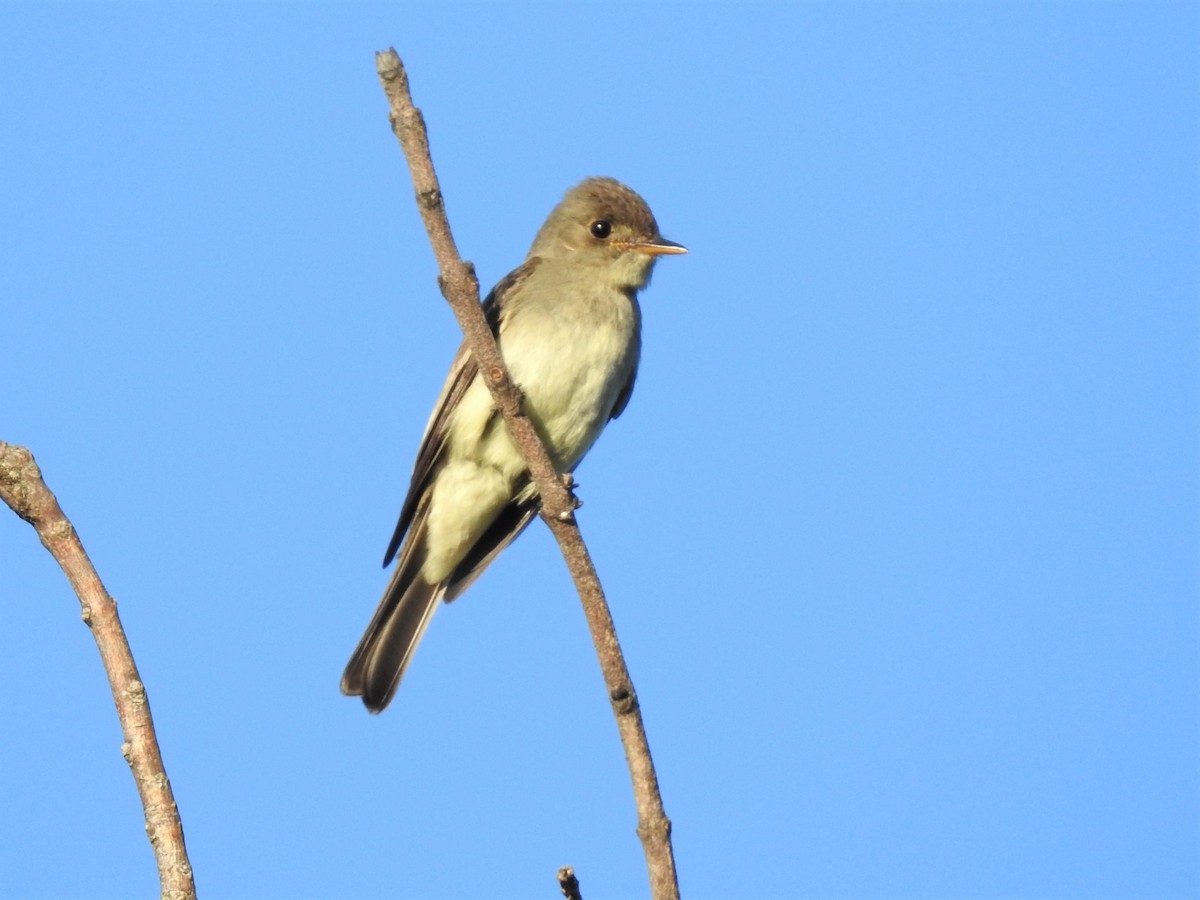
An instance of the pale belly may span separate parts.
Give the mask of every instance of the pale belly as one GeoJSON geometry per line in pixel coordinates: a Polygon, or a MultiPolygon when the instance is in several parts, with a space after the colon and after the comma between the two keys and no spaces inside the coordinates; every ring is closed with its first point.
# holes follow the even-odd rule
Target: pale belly
{"type": "MultiPolygon", "coordinates": [[[[609,418],[618,396],[638,358],[637,311],[630,305],[607,310],[608,315],[562,316],[533,310],[525,320],[509,324],[501,336],[501,347],[514,381],[524,391],[526,411],[546,441],[559,472],[570,472],[596,440],[609,418]]],[[[494,404],[486,387],[478,376],[462,397],[450,428],[448,456],[433,486],[426,533],[427,554],[423,574],[431,583],[445,578],[513,496],[517,478],[525,471],[525,463],[502,422],[489,428],[494,404]]]]}

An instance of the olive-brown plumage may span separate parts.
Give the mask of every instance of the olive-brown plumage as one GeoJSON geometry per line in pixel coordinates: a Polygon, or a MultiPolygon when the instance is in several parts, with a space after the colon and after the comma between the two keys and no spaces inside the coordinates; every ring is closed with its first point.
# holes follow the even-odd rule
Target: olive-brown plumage
{"type": "MultiPolygon", "coordinates": [[[[610,178],[589,178],[568,192],[537,233],[525,262],[496,285],[483,305],[512,378],[525,394],[525,407],[560,472],[570,472],[596,440],[606,423],[623,411],[633,389],[640,351],[640,314],[636,292],[648,283],[657,256],[687,251],[662,238],[649,207],[633,190],[610,178]]],[[[389,585],[343,676],[342,692],[361,697],[368,710],[379,713],[390,701],[440,601],[455,599],[530,522],[539,503],[524,463],[464,343],[459,350],[424,435],[394,535],[385,554],[384,566],[397,560],[389,585]]]]}

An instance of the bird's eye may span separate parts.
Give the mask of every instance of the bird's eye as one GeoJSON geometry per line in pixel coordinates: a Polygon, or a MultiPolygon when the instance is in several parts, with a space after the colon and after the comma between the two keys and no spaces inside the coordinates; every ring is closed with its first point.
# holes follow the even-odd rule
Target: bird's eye
{"type": "Polygon", "coordinates": [[[612,229],[609,221],[602,219],[593,222],[590,226],[590,232],[595,238],[603,240],[609,237],[612,229]]]}

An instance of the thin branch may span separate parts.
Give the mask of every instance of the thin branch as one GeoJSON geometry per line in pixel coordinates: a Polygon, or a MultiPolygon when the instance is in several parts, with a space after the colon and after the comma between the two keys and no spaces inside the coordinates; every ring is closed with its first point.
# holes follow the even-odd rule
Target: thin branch
{"type": "Polygon", "coordinates": [[[181,822],[157,742],[145,686],[141,680],[117,613],[116,602],[107,592],[90,561],[75,530],[44,481],[30,451],[25,448],[0,442],[0,497],[15,513],[33,526],[44,546],[61,566],[81,602],[83,619],[93,634],[106,672],[124,737],[121,752],[131,769],[143,805],[146,831],[155,854],[163,900],[185,900],[196,897],[191,866],[186,853],[181,822]]]}
{"type": "Polygon", "coordinates": [[[564,866],[559,869],[557,873],[557,878],[561,892],[565,900],[582,900],[581,892],[579,883],[572,866],[564,866]]]}
{"type": "Polygon", "coordinates": [[[652,896],[656,900],[674,900],[679,894],[670,833],[635,691],[617,639],[613,621],[595,570],[573,515],[577,502],[561,478],[529,419],[521,413],[521,394],[512,383],[480,306],[478,284],[472,267],[461,259],[452,237],[441,192],[432,163],[423,118],[411,99],[407,73],[394,49],[376,54],[377,71],[389,102],[392,127],[407,159],[419,208],[439,266],[441,291],[451,306],[519,449],[524,455],[541,498],[541,513],[559,544],[581,600],[613,708],[630,771],[638,817],[637,831],[647,860],[652,896]]]}

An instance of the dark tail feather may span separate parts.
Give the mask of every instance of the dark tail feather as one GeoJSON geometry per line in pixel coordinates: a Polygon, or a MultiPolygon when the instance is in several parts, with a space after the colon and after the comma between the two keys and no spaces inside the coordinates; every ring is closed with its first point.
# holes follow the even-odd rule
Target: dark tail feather
{"type": "MultiPolygon", "coordinates": [[[[373,713],[381,712],[391,701],[403,675],[440,602],[457,597],[528,524],[537,510],[537,497],[516,498],[497,513],[494,520],[466,553],[450,576],[438,584],[430,585],[421,576],[425,555],[423,537],[427,504],[419,507],[405,539],[388,586],[371,622],[349,661],[342,678],[341,689],[344,694],[361,697],[365,706],[373,713]]],[[[394,552],[397,536],[388,551],[389,559],[394,552]]],[[[517,487],[522,490],[528,482],[521,482],[517,487]]]]}
{"type": "Polygon", "coordinates": [[[411,659],[445,592],[445,585],[429,585],[420,577],[420,566],[396,566],[391,580],[371,622],[349,661],[342,678],[341,689],[344,694],[361,697],[364,704],[371,713],[379,713],[389,704],[411,659]]]}

